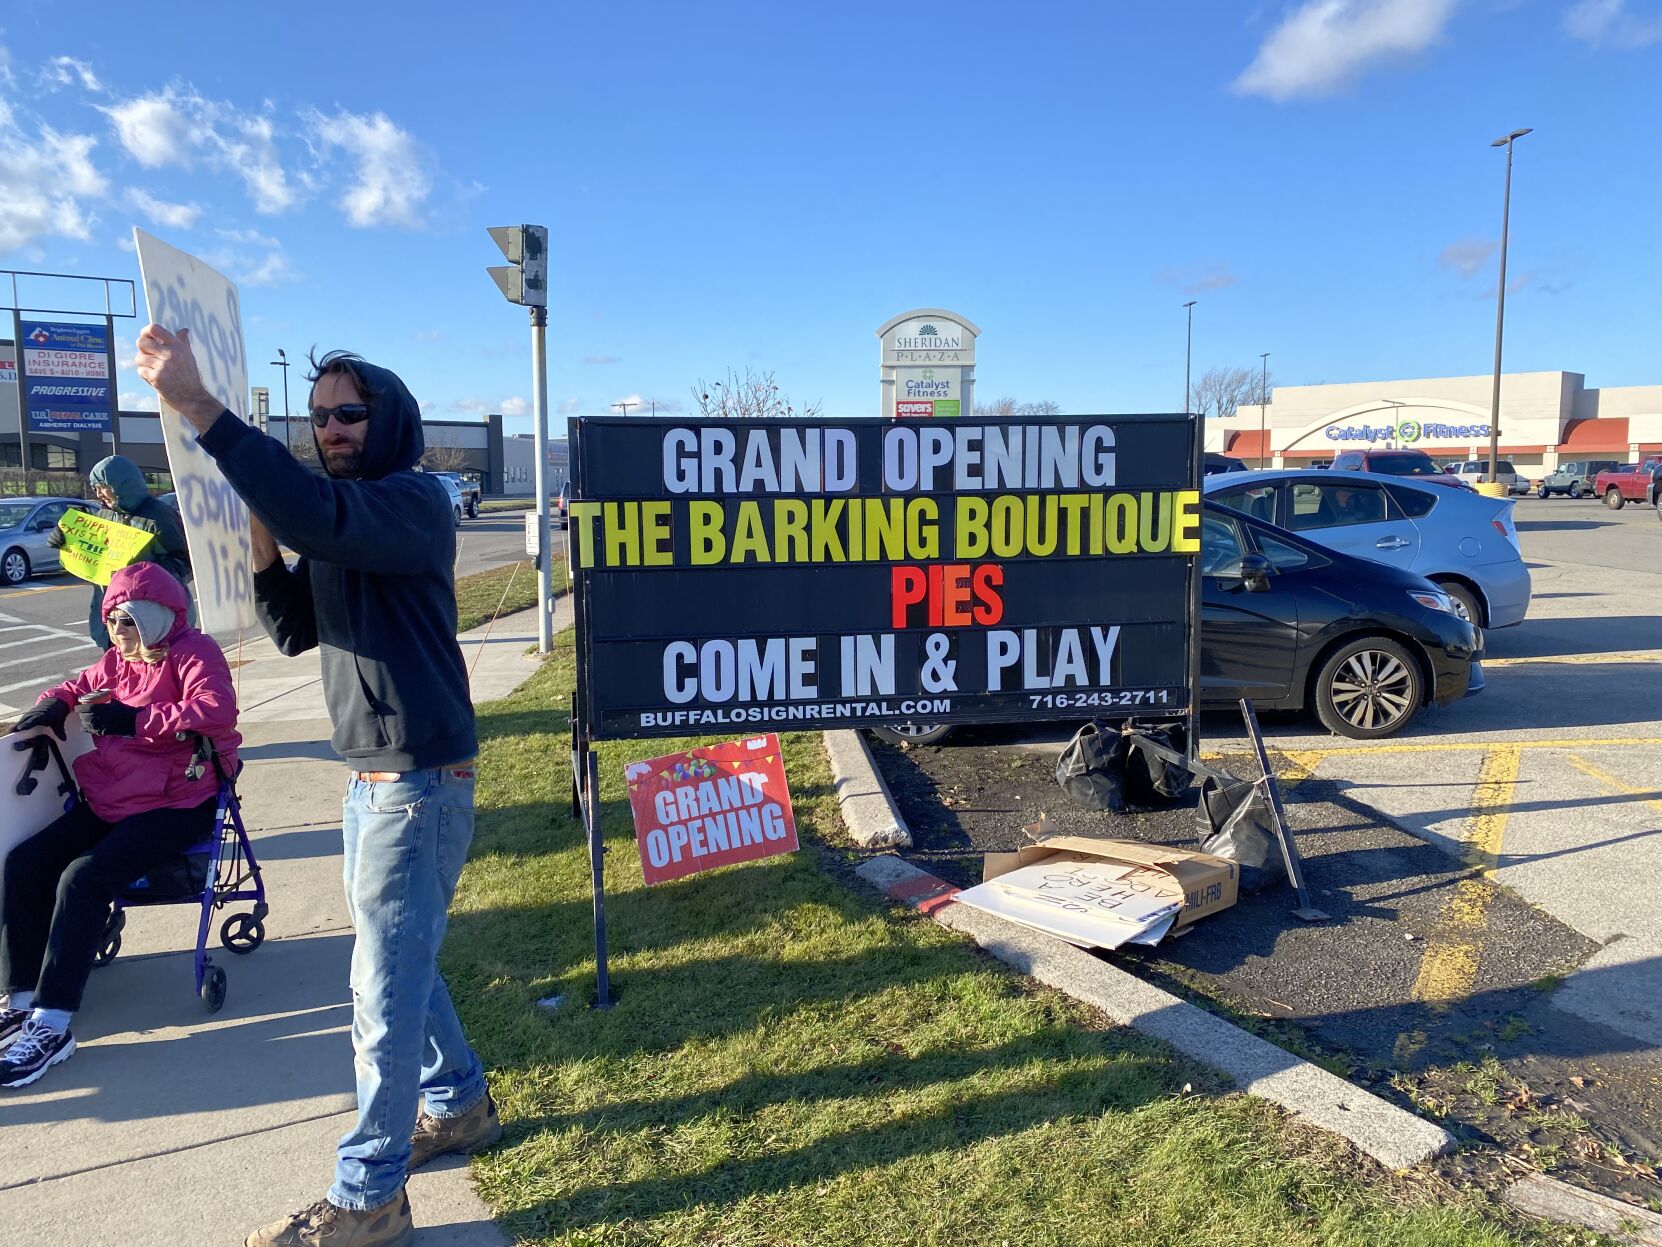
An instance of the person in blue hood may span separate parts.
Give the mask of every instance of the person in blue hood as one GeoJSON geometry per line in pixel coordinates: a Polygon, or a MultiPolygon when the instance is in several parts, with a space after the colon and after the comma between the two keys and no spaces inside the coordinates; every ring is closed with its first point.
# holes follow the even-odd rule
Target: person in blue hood
{"type": "Polygon", "coordinates": [[[418,403],[398,375],[350,353],[334,351],[312,359],[310,415],[322,476],[296,461],[284,444],[248,426],[206,391],[184,332],[151,324],[139,335],[137,370],[189,423],[255,518],[251,533],[254,605],[267,632],[287,656],[318,648],[334,746],[349,768],[343,815],[343,875],[354,936],[351,976],[358,1119],[338,1145],[335,1180],[323,1200],[248,1235],[244,1247],[395,1247],[413,1235],[405,1175],[439,1155],[488,1148],[503,1132],[481,1065],[466,1039],[436,963],[473,830],[476,735],[467,671],[459,648],[453,570],[457,540],[450,497],[436,476],[414,471],[425,449],[418,403]],[[278,539],[299,557],[286,566],[278,539]]]}
{"type": "MultiPolygon", "coordinates": [[[[100,460],[90,472],[90,484],[101,506],[89,512],[99,518],[157,534],[143,557],[160,565],[189,589],[191,578],[191,566],[180,516],[170,505],[151,495],[140,468],[125,456],[113,455],[100,460]]],[[[91,639],[106,651],[113,645],[103,619],[104,586],[94,584],[89,609],[88,628],[91,639]]],[[[47,542],[57,548],[63,544],[62,530],[54,530],[47,542]]]]}

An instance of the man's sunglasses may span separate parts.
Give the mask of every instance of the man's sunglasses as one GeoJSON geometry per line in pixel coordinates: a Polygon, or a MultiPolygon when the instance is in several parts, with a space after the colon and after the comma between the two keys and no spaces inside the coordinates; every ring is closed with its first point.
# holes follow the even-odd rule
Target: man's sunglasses
{"type": "Polygon", "coordinates": [[[313,407],[310,412],[310,419],[316,429],[324,429],[332,417],[344,425],[355,425],[369,418],[369,406],[361,403],[350,403],[332,407],[313,407]]]}

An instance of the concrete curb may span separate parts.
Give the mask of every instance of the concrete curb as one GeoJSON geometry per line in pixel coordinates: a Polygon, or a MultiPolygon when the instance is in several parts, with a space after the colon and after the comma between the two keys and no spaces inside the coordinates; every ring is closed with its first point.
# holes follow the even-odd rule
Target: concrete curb
{"type": "Polygon", "coordinates": [[[1166,1043],[1199,1062],[1228,1074],[1244,1092],[1275,1102],[1300,1119],[1340,1136],[1392,1170],[1408,1168],[1453,1151],[1457,1143],[1446,1131],[1298,1057],[1061,940],[955,902],[958,889],[893,855],[885,855],[860,864],[857,873],[892,899],[929,914],[941,924],[971,937],[984,949],[1022,973],[1093,1006],[1117,1022],[1166,1043]]]}
{"type": "Polygon", "coordinates": [[[1520,1179],[1505,1192],[1503,1199],[1511,1207],[1530,1215],[1566,1224],[1585,1226],[1619,1241],[1642,1247],[1662,1247],[1662,1215],[1612,1198],[1583,1190],[1554,1179],[1536,1174],[1520,1179]]]}
{"type": "Polygon", "coordinates": [[[825,731],[823,736],[844,821],[853,839],[864,848],[909,847],[913,842],[910,832],[871,756],[863,734],[857,730],[825,731]]]}

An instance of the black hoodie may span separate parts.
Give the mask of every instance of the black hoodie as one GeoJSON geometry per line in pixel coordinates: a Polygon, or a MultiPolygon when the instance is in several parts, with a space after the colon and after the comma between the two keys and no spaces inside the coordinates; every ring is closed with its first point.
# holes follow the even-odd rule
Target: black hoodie
{"type": "Polygon", "coordinates": [[[453,570],[456,546],[453,512],[447,491],[437,478],[412,471],[425,450],[418,405],[400,379],[389,370],[353,361],[371,414],[358,476],[353,480],[320,477],[296,461],[283,444],[252,429],[227,410],[198,440],[270,533],[301,556],[291,570],[280,560],[254,577],[256,607],[262,623],[281,651],[290,657],[320,646],[323,683],[336,751],[357,770],[402,772],[469,760],[476,752],[475,725],[467,674],[455,633],[457,619],[453,570]]]}

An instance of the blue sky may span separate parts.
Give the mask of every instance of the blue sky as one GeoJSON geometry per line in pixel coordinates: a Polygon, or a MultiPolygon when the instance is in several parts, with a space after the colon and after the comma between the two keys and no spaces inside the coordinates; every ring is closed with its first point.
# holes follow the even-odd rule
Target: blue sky
{"type": "Polygon", "coordinates": [[[529,369],[524,313],[504,303],[482,269],[500,261],[484,227],[527,219],[550,227],[550,409],[598,415],[622,398],[689,408],[692,384],[737,369],[771,370],[789,395],[838,415],[875,413],[879,401],[876,326],[913,306],[952,308],[980,325],[978,396],[1057,401],[1065,411],[1172,409],[1182,396],[1183,301],[1195,297],[1195,367],[1254,365],[1263,350],[1280,384],[1488,372],[1504,158],[1488,142],[1515,127],[1535,127],[1516,147],[1506,368],[1582,370],[1591,385],[1661,384],[1662,2],[1650,0],[1307,0],[1265,5],[592,3],[487,7],[369,4],[174,7],[153,13],[86,0],[64,21],[62,5],[11,6],[0,30],[0,266],[138,277],[126,240],[134,223],[214,262],[242,283],[252,382],[281,392],[274,351],[344,345],[398,370],[435,418],[504,410],[510,429],[528,429],[529,369]]]}

